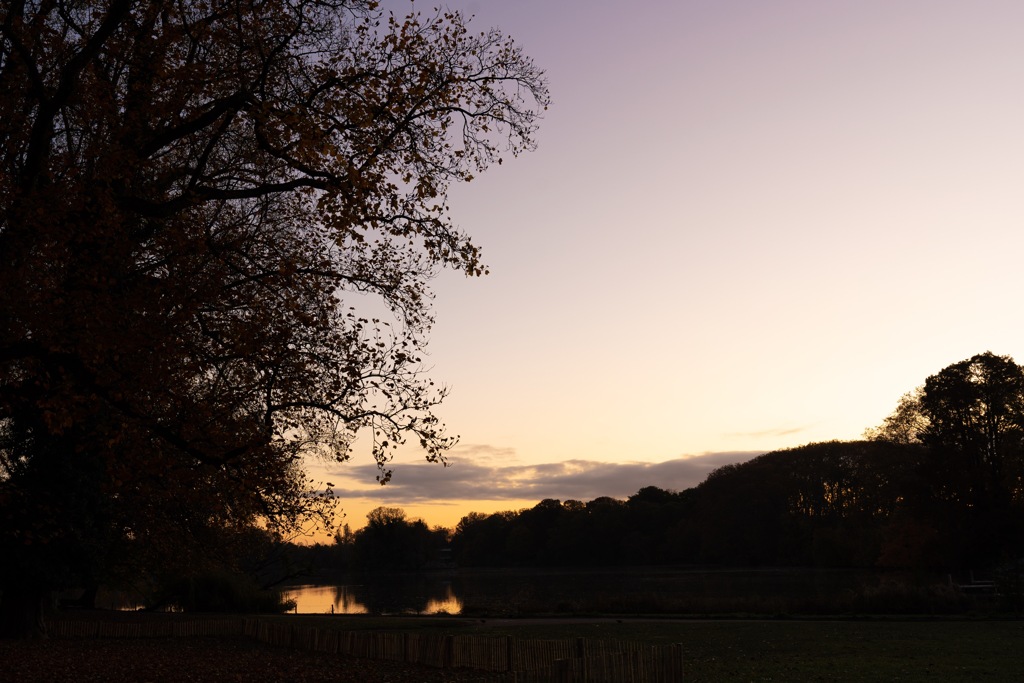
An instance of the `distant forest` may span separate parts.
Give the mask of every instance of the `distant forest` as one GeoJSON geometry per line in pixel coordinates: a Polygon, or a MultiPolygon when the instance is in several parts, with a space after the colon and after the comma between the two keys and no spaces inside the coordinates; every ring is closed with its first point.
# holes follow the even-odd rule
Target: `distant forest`
{"type": "Polygon", "coordinates": [[[686,564],[745,566],[877,567],[950,570],[991,568],[1024,558],[1024,370],[1008,357],[985,353],[948,367],[902,398],[893,414],[861,441],[816,443],[766,454],[749,461],[716,469],[697,487],[677,492],[649,486],[624,500],[602,497],[589,501],[547,499],[528,509],[491,514],[469,513],[454,529],[430,528],[422,521],[407,519],[402,509],[382,507],[371,512],[368,525],[354,533],[338,532],[334,544],[290,549],[291,561],[338,571],[411,570],[455,564],[464,567],[601,567],[635,565],[686,564]]]}

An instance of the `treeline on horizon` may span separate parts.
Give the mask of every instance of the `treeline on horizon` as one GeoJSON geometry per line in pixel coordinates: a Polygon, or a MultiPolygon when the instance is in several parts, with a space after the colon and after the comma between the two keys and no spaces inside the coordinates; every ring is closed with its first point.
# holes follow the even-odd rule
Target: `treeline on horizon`
{"type": "Polygon", "coordinates": [[[602,496],[591,501],[544,499],[531,509],[465,516],[454,529],[430,528],[421,520],[408,520],[400,508],[379,508],[371,513],[368,525],[350,534],[337,534],[334,546],[295,550],[300,554],[318,554],[316,565],[348,570],[412,570],[436,567],[446,563],[445,549],[450,549],[450,561],[461,567],[605,567],[669,564],[915,568],[982,568],[1021,556],[1020,533],[1024,526],[1020,505],[1000,520],[988,512],[945,503],[929,495],[928,452],[921,446],[869,441],[818,443],[765,454],[747,462],[720,467],[697,486],[678,492],[647,486],[625,500],[602,496]]]}
{"type": "Polygon", "coordinates": [[[771,453],[714,470],[701,485],[678,492],[647,486],[625,500],[603,497],[588,501],[547,499],[528,509],[487,514],[469,513],[454,529],[430,528],[421,520],[408,520],[399,508],[376,508],[363,529],[337,534],[335,545],[294,551],[316,557],[316,564],[339,570],[411,570],[453,563],[461,567],[602,567],[667,564],[940,569],[950,570],[991,568],[1024,558],[1024,371],[1010,357],[984,353],[948,367],[902,398],[893,414],[861,441],[816,443],[771,453]]]}

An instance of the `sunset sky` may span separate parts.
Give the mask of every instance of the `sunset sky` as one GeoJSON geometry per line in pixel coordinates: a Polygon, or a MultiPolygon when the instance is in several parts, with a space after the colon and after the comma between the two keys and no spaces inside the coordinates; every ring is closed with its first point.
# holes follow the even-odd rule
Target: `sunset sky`
{"type": "MultiPolygon", "coordinates": [[[[463,514],[527,507],[544,498],[626,497],[646,484],[680,490],[699,483],[712,468],[766,451],[823,440],[856,438],[891,412],[900,396],[949,364],[988,350],[1024,361],[1024,334],[1020,298],[1024,290],[1024,2],[1006,1],[880,0],[647,0],[629,5],[608,0],[485,0],[447,3],[474,17],[471,28],[499,27],[547,72],[554,102],[541,124],[538,150],[495,168],[449,194],[454,217],[482,248],[492,274],[477,280],[446,272],[436,282],[436,322],[430,346],[431,376],[452,388],[438,414],[461,439],[446,468],[427,465],[413,448],[396,458],[394,481],[380,488],[364,443],[347,465],[328,468],[353,528],[377,505],[399,506],[430,523],[454,526],[463,514]]],[[[407,2],[385,2],[405,13],[407,2]]]]}

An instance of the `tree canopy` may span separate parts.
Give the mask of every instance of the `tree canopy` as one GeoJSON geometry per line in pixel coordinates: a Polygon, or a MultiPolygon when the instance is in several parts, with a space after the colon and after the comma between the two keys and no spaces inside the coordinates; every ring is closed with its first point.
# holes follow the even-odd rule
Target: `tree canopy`
{"type": "Polygon", "coordinates": [[[32,580],[42,588],[78,580],[143,547],[165,559],[177,558],[210,530],[261,521],[273,528],[291,528],[315,507],[301,463],[307,454],[346,460],[356,432],[366,430],[384,483],[394,448],[410,437],[436,462],[453,442],[432,411],[446,392],[424,375],[421,356],[432,321],[428,281],[445,266],[476,276],[486,270],[477,247],[449,218],[445,191],[509,155],[532,149],[538,117],[549,101],[543,73],[498,30],[471,31],[461,15],[445,11],[396,19],[369,0],[15,0],[0,7],[0,292],[0,548],[3,585],[32,580]]]}
{"type": "Polygon", "coordinates": [[[902,398],[895,412],[871,436],[877,440],[919,443],[926,447],[928,456],[920,474],[923,490],[904,514],[919,520],[927,517],[934,527],[946,530],[957,540],[945,551],[949,561],[963,563],[988,561],[1001,553],[1016,552],[1021,510],[1024,506],[1024,369],[1009,357],[986,352],[950,365],[928,378],[923,386],[902,398]]]}

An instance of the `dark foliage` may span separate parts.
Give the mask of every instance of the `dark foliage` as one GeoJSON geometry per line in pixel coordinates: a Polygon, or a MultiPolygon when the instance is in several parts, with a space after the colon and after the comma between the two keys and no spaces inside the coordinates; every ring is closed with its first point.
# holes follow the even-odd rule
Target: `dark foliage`
{"type": "MultiPolygon", "coordinates": [[[[588,502],[545,499],[530,509],[464,516],[451,535],[452,558],[460,567],[601,567],[693,564],[744,567],[791,566],[834,568],[879,568],[963,570],[993,570],[1024,552],[1020,535],[1011,530],[1024,528],[1024,508],[1017,503],[1002,506],[998,521],[989,517],[992,507],[954,506],[940,496],[933,450],[923,444],[874,441],[820,443],[769,453],[749,461],[719,468],[698,486],[678,493],[648,486],[624,501],[603,497],[588,502]],[[990,529],[977,526],[987,518],[990,529]]],[[[355,534],[347,555],[355,568],[412,568],[409,557],[421,557],[426,527],[403,519],[392,529],[374,524],[355,534]],[[404,548],[401,534],[412,540],[404,548]]],[[[442,547],[444,536],[437,531],[432,548],[442,547]]]]}
{"type": "Polygon", "coordinates": [[[461,566],[626,566],[668,564],[711,564],[741,566],[773,566],[870,567],[879,564],[886,543],[900,542],[892,536],[901,530],[892,526],[896,514],[908,506],[926,455],[922,446],[865,441],[821,443],[767,454],[741,464],[725,466],[713,472],[700,486],[677,493],[647,486],[625,501],[602,497],[589,502],[545,500],[530,509],[486,515],[474,513],[463,518],[452,535],[454,558],[461,566]]]}
{"type": "Polygon", "coordinates": [[[191,573],[223,534],[261,527],[292,534],[315,522],[332,527],[331,485],[317,486],[304,474],[306,457],[348,458],[356,433],[370,434],[380,482],[388,481],[393,450],[410,438],[438,463],[454,442],[433,412],[447,392],[428,378],[422,359],[432,319],[430,279],[444,267],[479,276],[486,270],[476,246],[448,216],[447,191],[503,158],[533,149],[538,116],[549,100],[545,78],[514,42],[495,30],[471,31],[460,14],[443,10],[394,18],[371,0],[213,0],[204,3],[139,0],[20,0],[0,4],[0,559],[0,631],[18,633],[39,622],[40,606],[52,590],[105,582],[141,569],[191,573]]]}
{"type": "MultiPolygon", "coordinates": [[[[452,560],[463,567],[600,567],[695,564],[740,567],[792,566],[834,568],[883,568],[952,571],[978,570],[1000,574],[1004,595],[1019,595],[1019,558],[1024,557],[1024,370],[1008,357],[985,353],[949,366],[901,399],[894,414],[865,441],[816,443],[772,453],[714,470],[701,485],[678,493],[647,486],[626,500],[602,497],[589,501],[545,499],[530,509],[464,516],[451,534],[452,560]]],[[[399,511],[382,508],[371,517],[371,524],[337,547],[354,569],[406,569],[424,565],[424,547],[440,548],[446,539],[440,531],[431,538],[422,522],[409,523],[399,511]]]]}
{"type": "Polygon", "coordinates": [[[903,396],[892,416],[865,441],[817,443],[766,454],[747,462],[721,467],[695,488],[676,493],[648,486],[624,502],[604,497],[589,502],[544,500],[532,509],[486,515],[474,513],[462,518],[451,539],[457,563],[467,566],[603,566],[689,563],[746,566],[879,567],[958,570],[1007,568],[1024,555],[1024,370],[1010,358],[988,352],[954,364],[928,378],[924,386],[903,396]]]}

